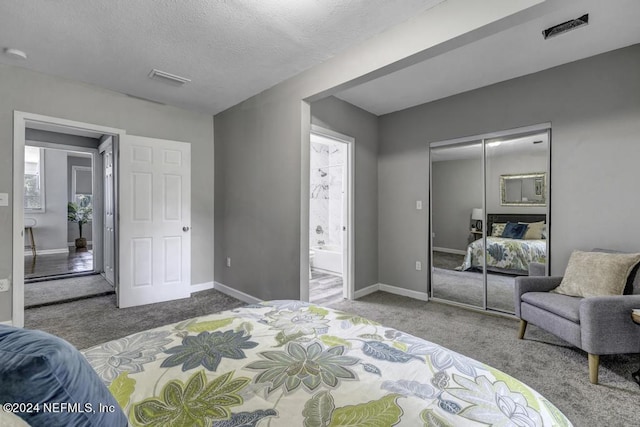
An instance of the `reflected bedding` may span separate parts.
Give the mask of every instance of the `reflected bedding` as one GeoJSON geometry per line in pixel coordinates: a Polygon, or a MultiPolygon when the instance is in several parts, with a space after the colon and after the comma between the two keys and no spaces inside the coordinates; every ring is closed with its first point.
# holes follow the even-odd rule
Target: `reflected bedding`
{"type": "MultiPolygon", "coordinates": [[[[546,253],[547,241],[544,239],[526,239],[528,240],[488,236],[487,238],[487,270],[500,271],[518,274],[528,274],[529,265],[531,262],[546,263],[546,253]]],[[[482,270],[483,266],[484,251],[483,240],[479,239],[468,245],[465,258],[460,270],[465,271],[475,269],[482,270]]]]}

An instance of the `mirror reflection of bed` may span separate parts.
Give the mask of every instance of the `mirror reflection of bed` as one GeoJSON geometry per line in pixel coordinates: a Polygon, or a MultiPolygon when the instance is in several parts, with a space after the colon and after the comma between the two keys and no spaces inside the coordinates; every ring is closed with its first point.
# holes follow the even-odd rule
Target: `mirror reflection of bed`
{"type": "MultiPolygon", "coordinates": [[[[530,263],[546,264],[546,214],[488,214],[486,231],[487,299],[491,301],[491,306],[501,311],[513,312],[513,289],[515,276],[527,275],[530,263]],[[503,237],[504,228],[510,223],[518,225],[525,230],[521,236],[503,237]]],[[[433,262],[435,281],[438,285],[437,297],[473,305],[477,304],[483,300],[481,278],[484,264],[485,250],[485,242],[481,234],[472,233],[465,255],[434,250],[433,255],[433,262]]]]}
{"type": "Polygon", "coordinates": [[[530,262],[546,264],[548,243],[547,217],[548,211],[547,196],[549,134],[546,129],[533,132],[519,133],[491,139],[479,136],[435,143],[430,145],[431,185],[431,297],[438,300],[512,314],[514,310],[513,292],[515,277],[528,274],[530,262]],[[539,185],[532,188],[541,196],[537,199],[528,196],[514,201],[503,198],[504,186],[500,186],[506,177],[529,177],[538,178],[539,185]],[[486,289],[484,266],[485,257],[487,262],[486,289]]]}

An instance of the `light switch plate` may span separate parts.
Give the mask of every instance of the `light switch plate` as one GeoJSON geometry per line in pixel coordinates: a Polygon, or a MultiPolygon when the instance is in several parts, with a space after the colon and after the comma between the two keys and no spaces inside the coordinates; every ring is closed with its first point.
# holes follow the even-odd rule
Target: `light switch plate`
{"type": "Polygon", "coordinates": [[[8,193],[0,193],[0,206],[8,206],[9,204],[9,197],[8,193]]]}
{"type": "Polygon", "coordinates": [[[10,290],[10,283],[9,279],[0,279],[0,292],[5,292],[10,290]]]}

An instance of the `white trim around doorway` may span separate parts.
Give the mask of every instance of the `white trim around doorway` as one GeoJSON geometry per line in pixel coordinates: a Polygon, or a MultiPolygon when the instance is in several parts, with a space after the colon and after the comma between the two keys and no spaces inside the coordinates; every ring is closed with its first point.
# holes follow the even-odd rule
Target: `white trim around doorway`
{"type": "MultiPolygon", "coordinates": [[[[346,160],[347,168],[346,235],[346,243],[343,249],[343,298],[351,300],[355,299],[355,271],[354,267],[355,237],[355,211],[354,194],[355,172],[355,150],[354,148],[355,138],[312,124],[310,133],[333,139],[346,145],[347,156],[346,160]]],[[[301,225],[306,223],[306,229],[301,231],[308,235],[309,219],[308,217],[310,213],[307,208],[307,221],[301,221],[301,225]]],[[[303,253],[309,254],[309,243],[307,239],[307,247],[302,249],[303,253]]],[[[310,199],[310,191],[307,180],[307,204],[310,199]]],[[[308,177],[310,173],[310,166],[308,162],[306,173],[308,177]]],[[[308,298],[308,281],[306,284],[306,294],[308,298]]],[[[310,146],[308,146],[306,151],[310,151],[310,146]]]]}
{"type": "Polygon", "coordinates": [[[37,126],[41,129],[47,129],[47,127],[69,130],[67,133],[80,132],[91,132],[119,136],[126,135],[126,130],[91,124],[26,112],[14,111],[13,134],[13,162],[14,166],[13,181],[13,262],[11,279],[13,283],[12,290],[12,325],[20,327],[24,327],[24,208],[23,204],[24,190],[23,184],[24,180],[24,160],[25,130],[28,124],[37,126]]]}

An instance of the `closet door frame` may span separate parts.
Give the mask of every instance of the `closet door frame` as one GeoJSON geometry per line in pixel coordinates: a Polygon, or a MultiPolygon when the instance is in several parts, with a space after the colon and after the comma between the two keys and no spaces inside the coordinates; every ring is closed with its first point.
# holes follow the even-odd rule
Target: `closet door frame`
{"type": "Polygon", "coordinates": [[[433,281],[433,221],[432,184],[433,180],[432,171],[431,149],[481,141],[482,147],[482,194],[483,226],[482,235],[483,245],[486,249],[486,240],[487,234],[486,225],[487,221],[486,200],[487,190],[486,175],[487,160],[486,153],[487,140],[492,140],[522,135],[546,132],[548,138],[547,161],[547,192],[546,217],[547,233],[545,274],[549,276],[551,260],[551,249],[550,245],[551,231],[551,150],[552,128],[551,122],[538,124],[457,138],[437,141],[427,143],[429,176],[428,188],[429,192],[429,215],[427,240],[429,268],[428,283],[428,291],[429,299],[453,305],[461,306],[475,310],[486,311],[510,317],[515,315],[488,307],[486,255],[483,259],[483,270],[482,274],[483,288],[483,306],[477,306],[448,300],[434,296],[433,281]]]}

